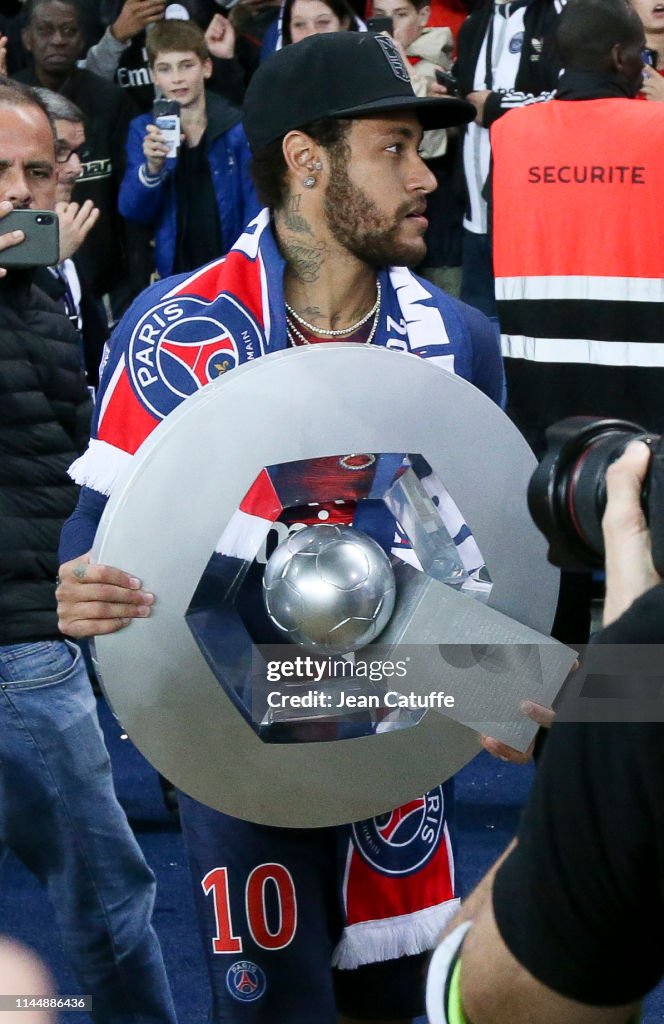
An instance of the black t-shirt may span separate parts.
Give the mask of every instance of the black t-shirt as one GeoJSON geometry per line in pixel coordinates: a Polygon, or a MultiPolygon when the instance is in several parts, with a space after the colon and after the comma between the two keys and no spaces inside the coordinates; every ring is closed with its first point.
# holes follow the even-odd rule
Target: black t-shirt
{"type": "Polygon", "coordinates": [[[220,222],[211,173],[206,152],[207,131],[196,146],[191,148],[184,142],[179,151],[176,170],[177,210],[177,230],[175,259],[172,273],[176,274],[193,270],[217,258],[223,254],[220,222]]]}
{"type": "MultiPolygon", "coordinates": [[[[560,994],[589,1005],[622,1005],[642,998],[664,974],[664,723],[560,723],[553,727],[520,829],[518,846],[496,875],[493,900],[498,929],[511,952],[533,976],[560,994]]],[[[664,643],[664,583],[640,598],[621,619],[598,635],[598,643],[664,643]]]]}

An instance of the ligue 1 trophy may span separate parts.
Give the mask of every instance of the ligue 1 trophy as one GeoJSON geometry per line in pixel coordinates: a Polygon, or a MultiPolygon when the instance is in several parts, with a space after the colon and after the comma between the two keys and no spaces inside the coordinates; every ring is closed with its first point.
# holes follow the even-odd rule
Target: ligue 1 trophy
{"type": "Polygon", "coordinates": [[[555,607],[558,574],[546,562],[545,541],[530,521],[524,496],[536,460],[508,418],[477,389],[427,361],[379,348],[338,344],[281,352],[241,366],[183,402],[148,438],[108,504],[95,541],[94,559],[135,572],[158,597],[151,616],[96,642],[105,695],[131,738],[158,770],[198,800],[236,816],[273,825],[309,827],[359,820],[384,812],[438,785],[478,753],[478,730],[525,750],[536,729],[517,709],[524,697],[550,705],[575,656],[547,636],[555,607]]]}

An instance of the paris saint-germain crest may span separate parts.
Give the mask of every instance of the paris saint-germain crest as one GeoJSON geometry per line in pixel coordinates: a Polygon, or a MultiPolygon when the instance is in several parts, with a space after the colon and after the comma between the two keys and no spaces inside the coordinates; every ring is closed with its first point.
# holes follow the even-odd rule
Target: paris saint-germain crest
{"type": "Polygon", "coordinates": [[[172,297],[159,302],[143,315],[133,331],[128,350],[128,367],[133,387],[143,406],[154,416],[160,419],[166,416],[182,401],[202,387],[233,369],[239,364],[258,357],[263,353],[262,334],[254,318],[238,300],[225,293],[210,302],[190,295],[172,297]]]}
{"type": "Polygon", "coordinates": [[[241,960],[231,965],[226,974],[226,985],[229,992],[236,1000],[247,1003],[256,1001],[265,993],[267,985],[264,972],[259,966],[249,960],[241,960]]]}
{"type": "Polygon", "coordinates": [[[443,836],[444,812],[444,802],[442,786],[390,812],[352,825],[353,844],[366,862],[382,874],[393,876],[406,876],[421,868],[434,856],[443,836]]]}

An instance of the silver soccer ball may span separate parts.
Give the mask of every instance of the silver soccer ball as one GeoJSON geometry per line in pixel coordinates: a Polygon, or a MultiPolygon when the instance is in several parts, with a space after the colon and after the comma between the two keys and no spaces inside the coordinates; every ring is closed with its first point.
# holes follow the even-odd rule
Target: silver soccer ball
{"type": "Polygon", "coordinates": [[[392,614],[396,594],[394,574],[389,559],[380,546],[363,532],[349,526],[322,524],[304,527],[277,547],[267,563],[263,578],[263,595],[268,614],[275,627],[294,643],[321,649],[328,654],[342,654],[361,648],[378,637],[392,614]]]}

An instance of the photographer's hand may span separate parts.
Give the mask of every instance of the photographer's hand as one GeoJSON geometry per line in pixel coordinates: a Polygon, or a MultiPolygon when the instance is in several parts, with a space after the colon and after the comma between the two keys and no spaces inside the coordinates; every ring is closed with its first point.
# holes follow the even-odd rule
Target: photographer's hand
{"type": "Polygon", "coordinates": [[[641,493],[650,460],[650,450],[644,442],[634,441],[627,446],[623,455],[610,466],[606,474],[607,490],[607,505],[602,522],[605,550],[606,592],[603,621],[605,627],[622,615],[639,596],[661,581],[653,563],[650,535],[641,504],[641,493]]]}

